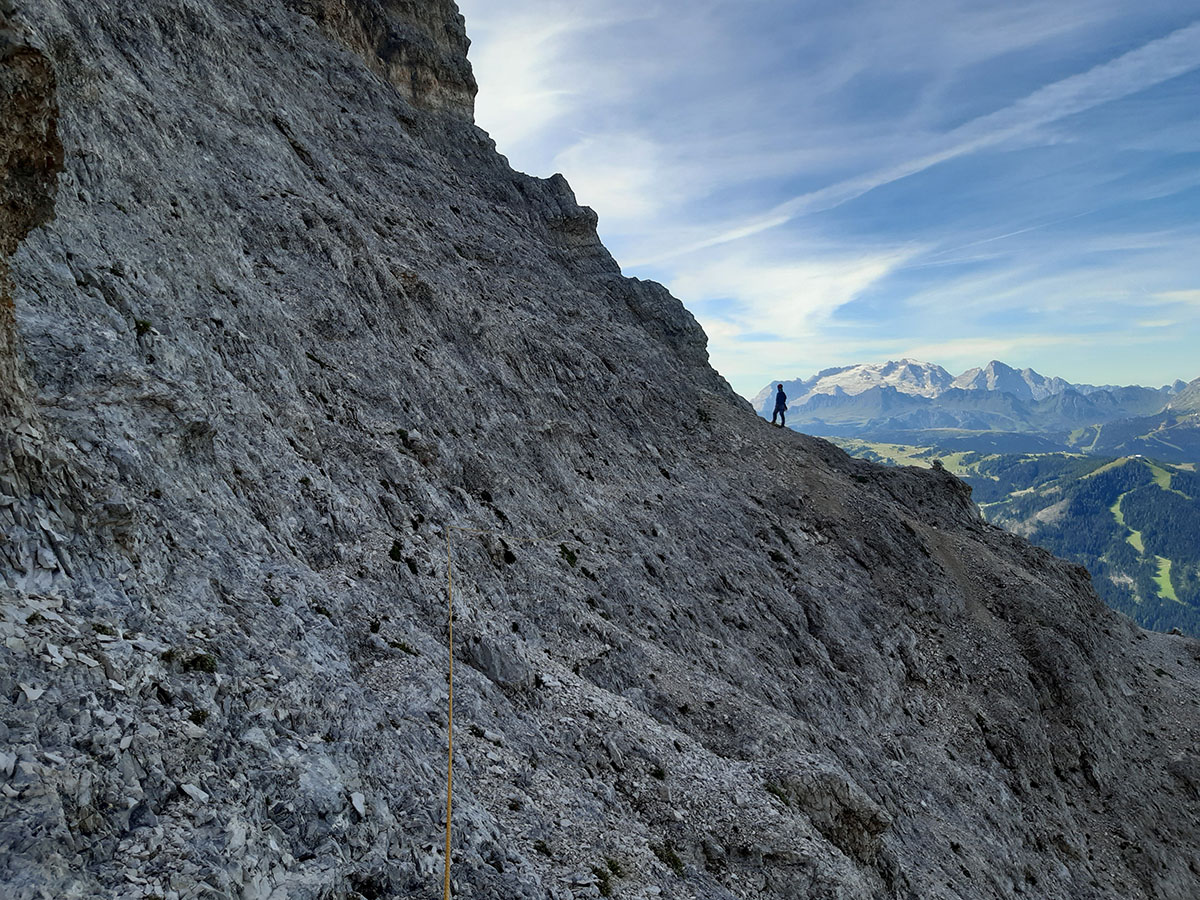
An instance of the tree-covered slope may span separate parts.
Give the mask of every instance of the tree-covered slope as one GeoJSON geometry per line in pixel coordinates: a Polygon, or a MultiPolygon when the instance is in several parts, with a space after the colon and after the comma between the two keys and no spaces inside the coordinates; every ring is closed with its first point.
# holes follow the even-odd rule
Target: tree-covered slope
{"type": "Polygon", "coordinates": [[[1200,479],[1194,471],[1143,458],[1085,459],[1057,455],[1032,459],[999,457],[980,461],[967,478],[988,519],[1020,533],[1057,554],[1080,562],[1092,572],[1096,589],[1104,600],[1146,627],[1164,631],[1174,627],[1200,636],[1200,479]]]}
{"type": "MultiPolygon", "coordinates": [[[[854,455],[893,465],[930,466],[936,460],[968,483],[985,517],[1065,558],[1081,563],[1091,572],[1097,592],[1110,606],[1127,614],[1144,627],[1164,631],[1176,628],[1200,637],[1200,481],[1195,464],[1172,464],[1141,457],[1095,457],[1061,453],[1001,453],[961,449],[949,440],[932,445],[880,443],[845,438],[839,443],[854,455]]],[[[925,432],[912,437],[930,439],[935,436],[925,432]]]]}

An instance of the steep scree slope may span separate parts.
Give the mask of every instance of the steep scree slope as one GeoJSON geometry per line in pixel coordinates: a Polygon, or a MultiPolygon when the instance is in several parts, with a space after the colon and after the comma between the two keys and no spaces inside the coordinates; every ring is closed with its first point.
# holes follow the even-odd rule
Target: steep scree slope
{"type": "MultiPolygon", "coordinates": [[[[962,484],[944,473],[881,469],[760,421],[708,365],[702,331],[661,286],[623,278],[564,181],[516,175],[469,120],[472,89],[461,21],[449,0],[242,3],[238,0],[28,1],[4,13],[58,80],[42,103],[65,150],[52,219],[29,233],[11,260],[19,349],[6,337],[3,362],[29,385],[18,448],[0,473],[4,592],[0,600],[0,880],[6,897],[439,897],[446,688],[444,557],[449,524],[490,533],[455,532],[458,761],[453,869],[456,897],[1194,898],[1200,881],[1197,643],[1143,632],[1097,603],[1084,572],[980,522],[962,484]],[[29,478],[16,458],[43,460],[29,478]]],[[[20,210],[4,205],[4,234],[24,234],[20,210]]],[[[3,85],[28,54],[3,55],[3,85]]]]}

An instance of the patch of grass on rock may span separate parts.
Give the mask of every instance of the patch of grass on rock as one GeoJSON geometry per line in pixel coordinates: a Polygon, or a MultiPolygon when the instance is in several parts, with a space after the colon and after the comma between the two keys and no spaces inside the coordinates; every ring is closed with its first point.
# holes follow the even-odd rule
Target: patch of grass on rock
{"type": "Polygon", "coordinates": [[[671,841],[668,840],[660,844],[651,844],[650,849],[659,860],[679,876],[684,875],[684,864],[671,841]]]}

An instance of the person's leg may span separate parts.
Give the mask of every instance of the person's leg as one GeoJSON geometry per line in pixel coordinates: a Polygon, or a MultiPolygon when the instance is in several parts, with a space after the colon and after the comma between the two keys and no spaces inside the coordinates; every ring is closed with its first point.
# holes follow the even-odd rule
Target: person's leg
{"type": "Polygon", "coordinates": [[[780,427],[786,427],[786,418],[785,411],[780,410],[780,427]]]}

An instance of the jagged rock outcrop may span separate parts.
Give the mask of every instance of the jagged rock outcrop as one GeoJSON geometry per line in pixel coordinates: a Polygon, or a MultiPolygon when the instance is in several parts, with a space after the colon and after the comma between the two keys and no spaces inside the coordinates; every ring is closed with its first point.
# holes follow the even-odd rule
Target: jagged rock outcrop
{"type": "Polygon", "coordinates": [[[463,19],[453,0],[289,0],[291,7],[313,18],[325,32],[359,55],[372,70],[389,81],[405,98],[422,107],[472,119],[477,88],[467,57],[468,42],[463,19]]]}
{"type": "Polygon", "coordinates": [[[702,330],[661,286],[624,279],[564,181],[514,174],[457,102],[470,83],[451,3],[327,4],[37,0],[21,6],[19,24],[54,66],[64,159],[53,218],[28,234],[11,260],[19,337],[33,413],[64,461],[12,501],[52,512],[33,560],[0,572],[0,880],[6,896],[323,898],[440,897],[446,706],[446,549],[455,555],[456,758],[453,875],[458,897],[1192,898],[1200,876],[1197,642],[1143,632],[1097,603],[1085,573],[979,521],[965,486],[944,472],[881,469],[760,421],[708,365],[702,330]],[[389,78],[379,78],[379,44],[347,39],[344,23],[395,14],[389,78]]]}

